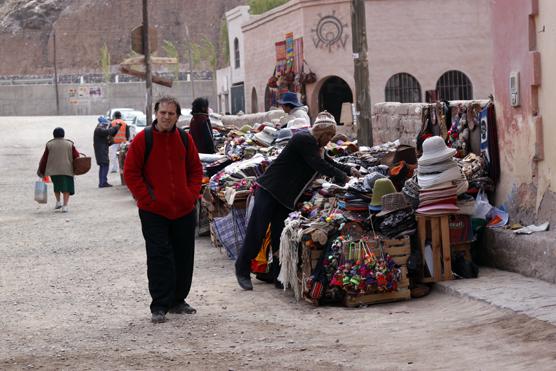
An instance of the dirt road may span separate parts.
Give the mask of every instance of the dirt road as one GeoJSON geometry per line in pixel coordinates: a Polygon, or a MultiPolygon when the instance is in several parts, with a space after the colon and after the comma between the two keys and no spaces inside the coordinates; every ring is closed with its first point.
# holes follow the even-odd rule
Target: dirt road
{"type": "MultiPolygon", "coordinates": [[[[49,194],[48,206],[33,202],[33,187],[38,160],[55,126],[62,125],[81,151],[92,154],[92,132],[96,121],[94,117],[0,118],[0,361],[0,369],[95,369],[289,370],[556,370],[556,327],[497,309],[484,304],[435,292],[423,299],[356,309],[333,307],[316,308],[304,303],[296,303],[291,295],[264,284],[256,284],[253,292],[240,291],[235,281],[231,262],[205,239],[198,239],[193,288],[188,301],[199,310],[195,315],[170,315],[167,323],[156,325],[150,323],[144,246],[135,205],[126,188],[97,189],[97,167],[89,173],[76,179],[76,194],[71,200],[69,214],[53,213],[53,194],[49,194]]],[[[119,184],[118,178],[111,173],[111,183],[119,184]]]]}

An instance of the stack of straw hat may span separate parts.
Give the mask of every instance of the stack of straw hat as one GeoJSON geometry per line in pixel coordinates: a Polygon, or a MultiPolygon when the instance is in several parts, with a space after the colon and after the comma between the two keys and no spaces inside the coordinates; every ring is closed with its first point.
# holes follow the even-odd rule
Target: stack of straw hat
{"type": "Polygon", "coordinates": [[[434,136],[425,140],[423,144],[423,155],[418,159],[417,180],[419,188],[419,207],[416,212],[427,214],[432,214],[453,213],[460,210],[456,205],[458,194],[466,193],[468,186],[466,179],[457,163],[453,158],[457,150],[447,147],[443,139],[438,136],[434,136]]]}

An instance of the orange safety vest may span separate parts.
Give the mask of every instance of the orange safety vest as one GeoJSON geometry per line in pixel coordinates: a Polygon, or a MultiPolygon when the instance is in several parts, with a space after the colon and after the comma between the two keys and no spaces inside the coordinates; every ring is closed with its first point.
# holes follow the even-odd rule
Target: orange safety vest
{"type": "Polygon", "coordinates": [[[119,130],[114,137],[113,141],[115,144],[124,143],[127,141],[126,134],[126,125],[127,125],[125,121],[121,119],[116,119],[112,121],[111,126],[115,127],[118,123],[122,123],[122,125],[119,130]]]}

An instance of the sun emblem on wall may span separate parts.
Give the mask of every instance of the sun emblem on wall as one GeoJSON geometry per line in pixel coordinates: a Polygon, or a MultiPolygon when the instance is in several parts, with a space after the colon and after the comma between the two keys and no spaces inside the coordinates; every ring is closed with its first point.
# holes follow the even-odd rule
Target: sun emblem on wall
{"type": "Polygon", "coordinates": [[[318,14],[319,19],[315,28],[311,29],[313,35],[312,40],[316,48],[327,49],[331,52],[334,47],[338,49],[345,49],[346,43],[349,36],[345,31],[348,27],[348,23],[344,23],[335,15],[336,11],[334,9],[331,14],[327,15],[318,14]]]}

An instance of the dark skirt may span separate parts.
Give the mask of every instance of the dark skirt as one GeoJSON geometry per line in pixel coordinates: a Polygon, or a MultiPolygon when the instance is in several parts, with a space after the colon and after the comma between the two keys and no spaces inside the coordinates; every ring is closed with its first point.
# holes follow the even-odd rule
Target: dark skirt
{"type": "Polygon", "coordinates": [[[62,175],[52,175],[51,178],[54,188],[54,192],[70,193],[68,194],[73,195],[74,195],[75,191],[74,182],[74,177],[70,176],[62,175]]]}

